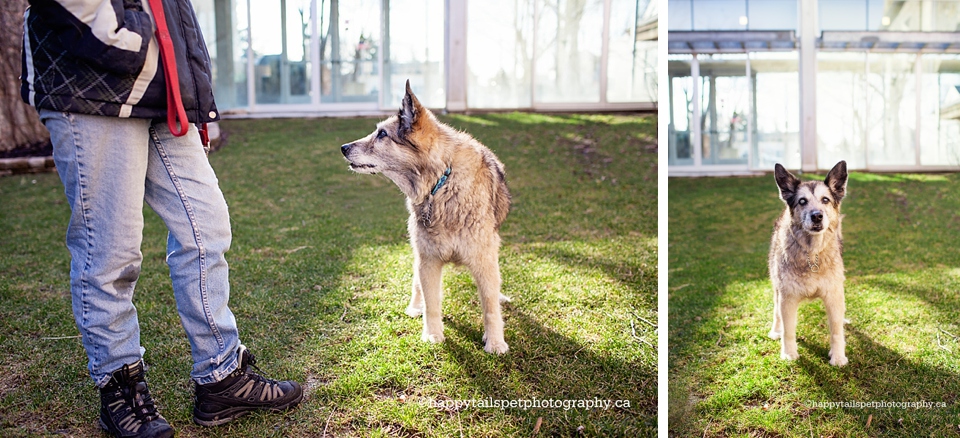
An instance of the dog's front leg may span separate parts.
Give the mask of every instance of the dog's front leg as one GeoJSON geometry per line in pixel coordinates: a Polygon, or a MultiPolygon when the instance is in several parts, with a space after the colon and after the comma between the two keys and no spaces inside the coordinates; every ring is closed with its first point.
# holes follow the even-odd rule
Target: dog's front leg
{"type": "Polygon", "coordinates": [[[781,341],[781,358],[785,360],[796,360],[799,356],[797,351],[796,332],[798,310],[800,302],[799,298],[788,294],[781,293],[779,302],[780,318],[782,322],[783,331],[781,341]]]}
{"type": "Polygon", "coordinates": [[[489,257],[470,267],[477,285],[483,314],[484,333],[482,339],[485,343],[485,352],[495,354],[503,354],[507,352],[509,347],[504,338],[504,324],[502,318],[500,302],[503,297],[500,292],[501,284],[501,277],[499,271],[498,259],[495,251],[493,257],[489,257]]]}
{"type": "Polygon", "coordinates": [[[414,248],[414,256],[413,273],[412,292],[409,304],[405,310],[406,314],[411,317],[418,317],[422,315],[424,311],[424,306],[423,293],[420,278],[420,257],[415,245],[414,248]]]}
{"type": "Polygon", "coordinates": [[[780,310],[781,294],[775,285],[773,291],[774,306],[773,309],[773,320],[772,327],[768,335],[772,339],[778,340],[781,339],[783,332],[783,327],[780,310]]]}
{"type": "Polygon", "coordinates": [[[427,342],[437,343],[444,342],[441,304],[442,300],[442,270],[443,262],[439,260],[425,257],[421,254],[419,258],[419,264],[417,269],[419,282],[422,293],[424,308],[423,330],[422,339],[427,342]]]}
{"type": "Polygon", "coordinates": [[[845,345],[844,324],[845,306],[843,286],[840,286],[839,290],[833,293],[829,293],[824,297],[824,301],[830,333],[830,364],[836,366],[843,366],[847,364],[848,360],[845,354],[845,345]]]}

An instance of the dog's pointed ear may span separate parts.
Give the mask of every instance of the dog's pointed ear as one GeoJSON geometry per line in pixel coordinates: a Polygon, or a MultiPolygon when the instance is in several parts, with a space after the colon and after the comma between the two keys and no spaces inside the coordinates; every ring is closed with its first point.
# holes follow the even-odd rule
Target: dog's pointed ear
{"type": "Polygon", "coordinates": [[[775,179],[780,192],[781,199],[789,204],[791,203],[791,199],[795,196],[797,189],[800,184],[800,180],[784,168],[781,164],[777,163],[775,166],[775,179]]]}
{"type": "Polygon", "coordinates": [[[418,100],[412,91],[409,80],[407,80],[405,94],[402,101],[402,105],[398,114],[400,125],[398,135],[404,137],[415,129],[414,128],[419,122],[423,113],[423,108],[418,100]]]}
{"type": "Polygon", "coordinates": [[[825,178],[824,182],[829,188],[838,202],[839,203],[845,195],[848,176],[847,169],[845,161],[840,161],[832,168],[825,178]]]}

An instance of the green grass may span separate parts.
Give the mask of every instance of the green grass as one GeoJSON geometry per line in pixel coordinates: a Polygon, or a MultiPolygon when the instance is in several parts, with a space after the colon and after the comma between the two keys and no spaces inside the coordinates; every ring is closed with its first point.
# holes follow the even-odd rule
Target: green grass
{"type": "MultiPolygon", "coordinates": [[[[657,257],[655,117],[513,114],[443,117],[451,125],[470,132],[497,153],[506,166],[515,206],[501,229],[503,292],[514,299],[504,310],[509,353],[499,358],[482,352],[479,304],[472,278],[461,268],[448,267],[444,279],[445,344],[431,346],[420,341],[421,320],[404,316],[412,275],[403,196],[386,178],[350,173],[338,150],[341,144],[365,135],[374,128],[375,119],[253,120],[223,122],[229,145],[210,157],[230,207],[234,239],[228,258],[231,268],[231,306],[237,316],[242,337],[268,375],[304,381],[307,393],[302,406],[282,415],[255,414],[219,428],[203,429],[191,423],[190,347],[180,325],[164,260],[165,228],[153,212],[146,212],[143,271],[134,301],[139,310],[152,394],[181,436],[530,436],[541,416],[540,436],[608,436],[652,436],[656,429],[656,331],[644,321],[656,322],[657,257]],[[433,408],[427,400],[491,399],[628,399],[631,407],[608,410],[433,408]]],[[[98,396],[86,372],[86,359],[72,318],[68,285],[69,255],[63,243],[69,211],[56,174],[0,178],[0,436],[55,434],[97,436],[98,396]]]]}
{"type": "Polygon", "coordinates": [[[960,375],[960,299],[960,175],[874,175],[852,172],[848,184],[848,194],[843,203],[847,317],[851,321],[846,330],[848,366],[839,369],[828,365],[828,331],[821,301],[801,305],[797,330],[800,360],[793,362],[779,360],[779,342],[767,338],[772,316],[772,295],[766,261],[773,221],[783,209],[772,175],[744,178],[670,179],[669,183],[669,429],[678,436],[956,436],[960,422],[960,375]],[[809,402],[919,402],[943,402],[946,407],[928,409],[874,408],[823,409],[809,402]]]}

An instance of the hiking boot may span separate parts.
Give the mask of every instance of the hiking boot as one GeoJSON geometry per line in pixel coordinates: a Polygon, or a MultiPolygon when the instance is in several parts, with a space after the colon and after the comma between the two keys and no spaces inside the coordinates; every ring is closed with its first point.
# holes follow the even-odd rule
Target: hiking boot
{"type": "Polygon", "coordinates": [[[117,437],[124,438],[130,437],[147,438],[168,438],[174,436],[174,430],[164,418],[158,412],[150,395],[145,381],[143,360],[131,364],[124,365],[122,369],[115,371],[107,385],[100,389],[101,406],[99,422],[101,427],[107,432],[117,437]]]}
{"type": "Polygon", "coordinates": [[[223,424],[255,410],[265,410],[277,412],[296,406],[302,399],[302,387],[295,381],[278,381],[265,378],[258,374],[263,372],[256,366],[255,357],[241,345],[238,355],[240,363],[237,369],[221,381],[205,385],[195,384],[195,397],[194,420],[197,424],[204,426],[215,426],[223,424]]]}

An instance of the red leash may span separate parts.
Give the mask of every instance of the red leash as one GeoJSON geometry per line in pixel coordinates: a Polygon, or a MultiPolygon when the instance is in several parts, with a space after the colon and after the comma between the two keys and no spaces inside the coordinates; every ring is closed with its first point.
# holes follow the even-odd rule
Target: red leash
{"type": "MultiPolygon", "coordinates": [[[[165,78],[167,93],[168,115],[167,119],[169,131],[175,136],[184,136],[188,131],[188,121],[181,98],[175,54],[164,13],[162,0],[147,0],[156,21],[157,27],[156,35],[158,40],[165,78]]],[[[206,147],[209,141],[204,139],[206,135],[206,123],[200,133],[206,147]]]]}

